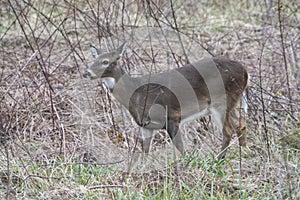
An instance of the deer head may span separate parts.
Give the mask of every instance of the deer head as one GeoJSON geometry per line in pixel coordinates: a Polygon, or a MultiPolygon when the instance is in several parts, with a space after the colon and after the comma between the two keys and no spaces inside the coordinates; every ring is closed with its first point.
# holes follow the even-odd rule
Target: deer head
{"type": "Polygon", "coordinates": [[[85,78],[91,79],[102,78],[111,78],[113,77],[112,72],[114,71],[118,61],[123,54],[126,48],[126,42],[123,43],[123,44],[113,51],[101,54],[99,49],[98,49],[92,45],[90,45],[90,51],[95,59],[94,63],[90,66],[84,71],[83,76],[85,78]]]}

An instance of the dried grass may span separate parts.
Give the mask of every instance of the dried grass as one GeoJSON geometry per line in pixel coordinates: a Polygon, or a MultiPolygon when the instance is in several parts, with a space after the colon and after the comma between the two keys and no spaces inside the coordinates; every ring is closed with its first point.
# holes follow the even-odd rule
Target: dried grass
{"type": "Polygon", "coordinates": [[[213,3],[193,1],[178,1],[173,4],[177,23],[175,25],[170,2],[158,1],[97,1],[57,2],[53,0],[33,2],[8,0],[0,3],[1,12],[0,33],[1,54],[0,75],[0,118],[1,144],[0,195],[4,198],[42,198],[46,199],[65,198],[108,198],[144,198],[148,197],[173,199],[184,198],[196,199],[209,197],[231,199],[290,198],[296,199],[300,197],[299,145],[299,101],[300,75],[299,12],[299,5],[294,1],[284,4],[278,10],[278,5],[272,1],[266,4],[261,1],[245,1],[237,3],[218,1],[213,3]],[[225,55],[242,62],[246,65],[251,76],[249,90],[248,149],[242,149],[242,155],[239,159],[239,149],[235,138],[229,151],[229,157],[223,164],[212,159],[220,144],[220,138],[209,118],[193,122],[183,127],[184,139],[192,154],[181,157],[182,170],[180,176],[175,176],[172,161],[172,145],[163,130],[157,134],[153,149],[153,160],[147,164],[141,164],[139,156],[140,148],[139,129],[125,109],[121,107],[102,85],[100,81],[88,82],[81,78],[82,69],[93,61],[86,48],[92,43],[106,50],[112,49],[124,40],[128,41],[128,49],[122,62],[127,71],[134,76],[162,71],[184,64],[187,60],[181,47],[178,35],[173,28],[177,25],[181,38],[190,61],[211,55],[225,55]],[[283,29],[279,30],[279,21],[283,29]]]}

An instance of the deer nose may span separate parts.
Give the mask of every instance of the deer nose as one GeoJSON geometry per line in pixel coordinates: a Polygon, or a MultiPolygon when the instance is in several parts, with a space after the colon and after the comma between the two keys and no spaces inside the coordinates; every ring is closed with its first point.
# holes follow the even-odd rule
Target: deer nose
{"type": "Polygon", "coordinates": [[[91,73],[89,71],[85,70],[83,74],[83,77],[86,78],[90,78],[91,77],[91,73]]]}

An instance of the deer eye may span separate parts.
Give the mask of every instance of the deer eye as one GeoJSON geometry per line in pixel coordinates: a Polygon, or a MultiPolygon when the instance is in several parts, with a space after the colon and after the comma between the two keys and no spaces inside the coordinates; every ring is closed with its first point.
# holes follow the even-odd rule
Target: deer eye
{"type": "Polygon", "coordinates": [[[109,61],[107,60],[105,60],[101,63],[104,65],[108,65],[109,63],[109,61]]]}

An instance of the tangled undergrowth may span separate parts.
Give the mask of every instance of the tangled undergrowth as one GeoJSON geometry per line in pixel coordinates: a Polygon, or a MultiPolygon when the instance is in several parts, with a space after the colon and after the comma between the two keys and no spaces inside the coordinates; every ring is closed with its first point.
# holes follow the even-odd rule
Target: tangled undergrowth
{"type": "Polygon", "coordinates": [[[0,198],[13,199],[170,199],[300,199],[300,145],[299,92],[300,84],[299,3],[295,1],[243,1],[239,2],[207,1],[120,1],[114,0],[106,1],[25,1],[6,0],[0,2],[0,42],[1,46],[0,77],[0,127],[1,139],[0,198]],[[240,149],[234,138],[227,157],[224,161],[216,161],[215,156],[221,146],[220,137],[210,118],[200,119],[185,125],[182,132],[190,153],[177,157],[178,163],[174,163],[170,141],[163,130],[156,134],[149,163],[141,163],[139,156],[141,149],[139,129],[125,109],[117,102],[99,80],[88,82],[81,77],[82,70],[93,61],[88,51],[89,44],[94,44],[107,52],[126,40],[128,45],[125,57],[120,61],[128,73],[133,76],[164,71],[207,56],[223,55],[242,62],[246,66],[251,76],[248,99],[249,113],[245,116],[248,132],[248,147],[240,149]],[[181,173],[175,172],[178,164],[181,173]]]}

